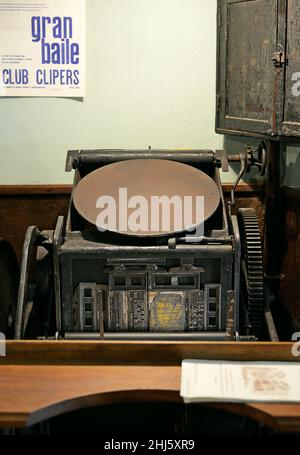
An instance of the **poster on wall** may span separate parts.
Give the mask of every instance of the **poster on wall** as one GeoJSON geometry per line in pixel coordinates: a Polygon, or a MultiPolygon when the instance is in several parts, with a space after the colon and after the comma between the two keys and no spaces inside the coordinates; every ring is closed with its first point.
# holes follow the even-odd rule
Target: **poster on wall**
{"type": "Polygon", "coordinates": [[[42,1],[0,0],[0,97],[6,97],[10,96],[31,97],[85,97],[85,0],[46,0],[42,1]]]}

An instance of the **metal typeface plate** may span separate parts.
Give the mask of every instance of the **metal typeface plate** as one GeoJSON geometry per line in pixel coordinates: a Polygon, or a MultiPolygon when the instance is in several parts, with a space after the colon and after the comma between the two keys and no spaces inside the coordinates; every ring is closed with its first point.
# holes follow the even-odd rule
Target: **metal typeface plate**
{"type": "Polygon", "coordinates": [[[106,230],[120,234],[143,237],[168,235],[187,231],[207,220],[214,214],[220,203],[220,191],[213,179],[203,172],[188,165],[166,160],[152,159],[139,159],[114,163],[103,167],[89,174],[79,182],[74,191],[73,198],[75,208],[82,217],[100,230],[106,230]],[[204,212],[198,211],[200,198],[204,198],[204,212]],[[183,219],[182,224],[178,223],[179,218],[183,219]]]}

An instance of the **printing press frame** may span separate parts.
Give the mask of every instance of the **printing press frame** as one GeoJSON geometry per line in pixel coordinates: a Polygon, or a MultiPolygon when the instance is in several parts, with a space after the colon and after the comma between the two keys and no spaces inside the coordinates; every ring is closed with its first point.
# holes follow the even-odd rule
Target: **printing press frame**
{"type": "MultiPolygon", "coordinates": [[[[263,336],[264,316],[264,289],[261,247],[256,216],[251,209],[240,209],[238,217],[231,214],[231,205],[225,204],[218,169],[228,170],[228,159],[225,153],[202,150],[197,151],[155,150],[134,150],[70,151],[67,156],[66,171],[76,170],[67,220],[59,217],[54,231],[41,231],[36,227],[29,227],[24,243],[16,321],[15,338],[50,338],[76,340],[196,340],[200,341],[249,340],[259,339],[263,336]],[[161,159],[186,164],[203,171],[212,177],[220,190],[220,205],[217,212],[209,222],[209,234],[188,244],[185,237],[177,235],[162,239],[132,239],[109,233],[104,235],[90,229],[74,207],[73,200],[74,191],[80,180],[95,170],[113,163],[139,159],[161,159]],[[158,309],[171,306],[179,317],[167,316],[167,330],[163,330],[165,321],[158,309]],[[255,257],[249,256],[249,251],[253,251],[253,241],[255,257]],[[163,281],[157,286],[156,277],[163,281]]],[[[234,188],[244,173],[254,165],[263,169],[265,160],[264,149],[262,145],[255,151],[248,149],[229,160],[241,162],[241,171],[234,188]]],[[[234,204],[234,190],[231,203],[234,204]]]]}

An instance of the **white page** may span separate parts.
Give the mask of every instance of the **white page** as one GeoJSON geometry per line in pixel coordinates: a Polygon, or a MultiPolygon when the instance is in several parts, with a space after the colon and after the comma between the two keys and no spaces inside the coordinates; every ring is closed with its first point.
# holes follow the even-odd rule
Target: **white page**
{"type": "Polygon", "coordinates": [[[300,363],[270,362],[236,362],[183,360],[182,365],[181,388],[181,395],[186,403],[199,401],[252,402],[300,403],[300,363]]]}

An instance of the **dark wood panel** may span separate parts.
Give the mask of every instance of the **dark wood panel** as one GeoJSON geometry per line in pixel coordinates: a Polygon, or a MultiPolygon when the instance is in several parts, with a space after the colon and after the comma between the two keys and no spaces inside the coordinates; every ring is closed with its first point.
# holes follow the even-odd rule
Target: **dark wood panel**
{"type": "Polygon", "coordinates": [[[285,95],[284,114],[282,130],[282,134],[285,136],[299,136],[300,130],[299,112],[300,108],[299,85],[300,55],[299,38],[300,40],[300,7],[299,0],[289,0],[287,3],[287,52],[288,64],[286,65],[285,88],[285,95]]]}
{"type": "Polygon", "coordinates": [[[272,56],[280,46],[278,41],[281,34],[280,22],[277,16],[281,17],[281,11],[277,7],[284,2],[275,0],[218,0],[218,48],[217,101],[216,128],[217,132],[225,132],[235,134],[247,133],[249,135],[267,135],[275,133],[276,127],[276,111],[280,109],[280,89],[283,78],[279,72],[275,77],[272,62],[272,56]]]}
{"type": "Polygon", "coordinates": [[[10,242],[14,248],[19,258],[21,258],[23,243],[27,227],[32,225],[36,225],[41,229],[54,229],[58,215],[66,215],[67,213],[71,190],[71,186],[61,187],[31,187],[18,187],[2,186],[0,189],[0,237],[4,238],[10,242]]]}
{"type": "Polygon", "coordinates": [[[280,292],[281,298],[294,324],[295,331],[300,331],[300,258],[300,200],[297,200],[287,193],[285,197],[285,207],[286,211],[285,224],[285,239],[283,239],[285,246],[285,252],[282,264],[282,278],[280,286],[280,292]]]}
{"type": "Polygon", "coordinates": [[[70,195],[72,190],[72,185],[68,184],[60,185],[0,185],[0,197],[7,196],[23,196],[27,195],[31,196],[36,195],[44,195],[42,196],[49,195],[49,196],[56,195],[70,195]]]}
{"type": "Polygon", "coordinates": [[[8,341],[6,356],[0,360],[0,365],[24,365],[28,364],[35,365],[117,365],[160,365],[179,366],[183,359],[229,360],[240,361],[280,361],[299,362],[300,358],[295,358],[292,354],[292,343],[244,342],[193,342],[132,341],[28,341],[8,341]]]}

